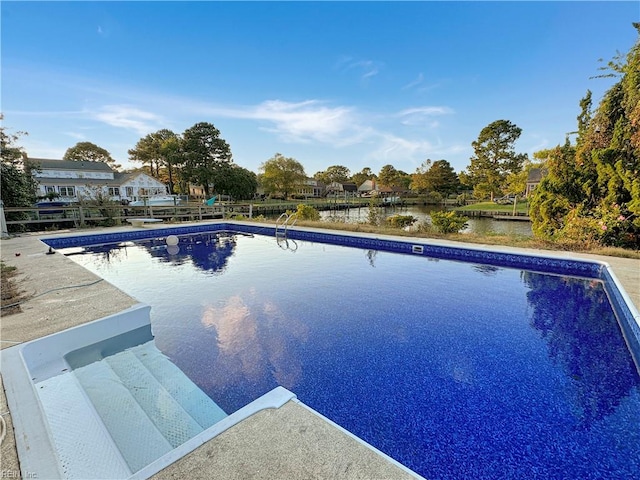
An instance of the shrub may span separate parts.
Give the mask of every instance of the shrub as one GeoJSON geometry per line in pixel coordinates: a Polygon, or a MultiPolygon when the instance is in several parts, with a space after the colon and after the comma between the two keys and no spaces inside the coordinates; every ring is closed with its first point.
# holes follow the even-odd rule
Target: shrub
{"type": "Polygon", "coordinates": [[[591,211],[579,207],[573,209],[566,215],[563,228],[557,230],[554,239],[565,244],[575,244],[589,249],[595,245],[629,247],[637,246],[637,237],[633,235],[633,226],[627,211],[623,211],[617,203],[610,205],[603,203],[591,211]]]}
{"type": "Polygon", "coordinates": [[[307,220],[316,221],[320,220],[320,214],[317,209],[312,206],[303,204],[299,204],[297,207],[296,215],[298,219],[303,220],[307,220]]]}
{"type": "Polygon", "coordinates": [[[404,228],[411,225],[417,221],[417,219],[410,215],[394,215],[386,219],[386,223],[390,226],[394,228],[404,228]]]}
{"type": "Polygon", "coordinates": [[[430,214],[433,226],[441,233],[456,233],[465,228],[467,225],[468,218],[463,216],[458,215],[456,211],[451,211],[447,212],[443,211],[435,211],[430,214]]]}
{"type": "Polygon", "coordinates": [[[376,199],[373,195],[369,201],[367,220],[368,224],[375,226],[379,225],[381,220],[381,216],[378,210],[376,203],[376,199]]]}

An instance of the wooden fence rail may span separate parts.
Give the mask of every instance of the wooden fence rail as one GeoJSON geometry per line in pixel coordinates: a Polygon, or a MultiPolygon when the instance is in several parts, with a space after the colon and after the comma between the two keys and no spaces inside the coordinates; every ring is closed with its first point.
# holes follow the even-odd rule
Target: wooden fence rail
{"type": "MultiPolygon", "coordinates": [[[[288,211],[295,211],[300,203],[308,204],[319,210],[342,210],[350,208],[367,208],[373,203],[370,198],[352,198],[346,199],[337,198],[284,201],[276,203],[270,202],[255,202],[251,204],[221,203],[210,206],[195,203],[173,206],[145,206],[135,207],[119,205],[81,205],[21,208],[23,207],[5,207],[6,224],[10,231],[77,227],[107,225],[126,225],[130,219],[141,218],[151,218],[175,221],[199,221],[213,219],[230,218],[239,215],[250,218],[258,216],[273,217],[288,211]]],[[[374,199],[373,204],[377,206],[393,206],[426,205],[423,198],[404,198],[395,205],[384,205],[382,199],[374,199]]],[[[448,207],[455,205],[455,200],[447,200],[441,204],[448,207]]]]}
{"type": "Polygon", "coordinates": [[[16,230],[10,226],[21,225],[27,226],[34,225],[40,225],[44,227],[56,225],[76,226],[108,224],[112,225],[125,224],[129,219],[142,218],[170,219],[177,221],[190,221],[222,218],[226,216],[240,214],[248,217],[252,217],[252,205],[216,205],[211,207],[206,205],[163,207],[157,206],[135,207],[115,205],[95,206],[86,206],[78,205],[66,207],[15,208],[5,208],[6,223],[10,230],[16,230]]]}

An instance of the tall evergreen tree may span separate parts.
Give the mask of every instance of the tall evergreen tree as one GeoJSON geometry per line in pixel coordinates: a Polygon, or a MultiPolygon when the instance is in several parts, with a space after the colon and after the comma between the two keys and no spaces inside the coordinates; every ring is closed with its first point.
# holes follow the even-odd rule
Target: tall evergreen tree
{"type": "Polygon", "coordinates": [[[618,80],[604,95],[596,111],[591,113],[591,93],[587,92],[581,103],[581,112],[578,117],[578,135],[575,147],[566,142],[565,146],[556,148],[557,153],[547,165],[548,175],[536,189],[531,206],[534,233],[544,238],[597,243],[640,248],[640,28],[640,24],[634,24],[639,36],[622,63],[609,62],[609,67],[618,80]]]}
{"type": "Polygon", "coordinates": [[[220,136],[220,132],[213,124],[206,122],[200,122],[185,131],[182,136],[183,138],[184,160],[183,174],[189,181],[202,186],[207,197],[211,194],[211,186],[214,182],[217,168],[224,164],[232,163],[232,156],[229,144],[220,136]]]}
{"type": "Polygon", "coordinates": [[[166,129],[162,129],[156,132],[151,133],[139,140],[134,148],[128,151],[131,160],[141,162],[149,169],[149,173],[155,178],[160,179],[163,177],[168,178],[169,189],[170,193],[174,193],[174,185],[176,182],[176,177],[184,161],[184,154],[183,143],[181,137],[170,130],[166,129]]]}
{"type": "Polygon", "coordinates": [[[444,195],[456,192],[460,186],[460,181],[452,166],[445,160],[438,160],[434,162],[430,160],[426,160],[416,171],[412,176],[411,189],[422,193],[434,191],[444,195]]]}
{"type": "Polygon", "coordinates": [[[471,159],[471,163],[467,169],[468,179],[474,187],[474,194],[481,198],[489,197],[492,201],[495,195],[503,193],[508,174],[518,173],[522,168],[523,164],[527,158],[526,154],[516,154],[514,145],[523,131],[509,120],[496,120],[482,129],[477,140],[471,143],[474,149],[474,155],[471,159]]]}
{"type": "Polygon", "coordinates": [[[110,165],[114,168],[118,168],[119,166],[107,150],[91,142],[79,142],[75,145],[67,149],[62,160],[79,161],[104,162],[110,165]]]}

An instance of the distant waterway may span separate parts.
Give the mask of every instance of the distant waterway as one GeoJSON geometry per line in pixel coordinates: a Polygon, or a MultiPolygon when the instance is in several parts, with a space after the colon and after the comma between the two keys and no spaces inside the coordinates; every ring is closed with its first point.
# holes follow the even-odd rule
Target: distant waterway
{"type": "MultiPolygon", "coordinates": [[[[486,234],[490,233],[525,236],[532,236],[531,222],[525,221],[499,220],[491,218],[471,218],[468,222],[468,227],[461,233],[469,233],[486,234]]],[[[425,222],[431,223],[430,212],[442,209],[436,206],[408,206],[406,207],[379,207],[377,208],[380,215],[385,218],[395,215],[410,215],[418,219],[415,225],[425,222]]],[[[327,221],[334,221],[348,223],[367,223],[369,214],[369,207],[363,207],[359,208],[352,208],[344,210],[324,211],[320,211],[321,219],[327,221]]]]}

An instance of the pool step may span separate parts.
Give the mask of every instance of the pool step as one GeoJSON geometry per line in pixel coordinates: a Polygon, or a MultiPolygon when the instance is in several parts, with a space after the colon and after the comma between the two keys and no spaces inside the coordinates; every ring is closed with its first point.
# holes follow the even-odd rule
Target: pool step
{"type": "Polygon", "coordinates": [[[182,407],[139,360],[132,352],[126,351],[119,354],[105,358],[105,360],[121,381],[123,385],[132,396],[164,438],[174,448],[189,440],[202,431],[203,429],[182,407]]]}
{"type": "Polygon", "coordinates": [[[105,360],[101,360],[75,370],[74,372],[117,446],[133,472],[142,468],[172,449],[171,445],[148,416],[121,379],[105,360]]]}
{"type": "Polygon", "coordinates": [[[187,378],[183,372],[155,347],[154,341],[129,349],[167,391],[202,428],[206,429],[226,417],[228,415],[196,385],[187,378]]]}
{"type": "Polygon", "coordinates": [[[128,478],[132,473],[104,426],[87,400],[86,395],[72,371],[34,384],[49,425],[61,469],[61,477],[69,479],[103,479],[128,478]]]}
{"type": "MultiPolygon", "coordinates": [[[[69,457],[76,461],[76,443],[81,442],[86,450],[78,465],[70,465],[64,475],[68,478],[99,478],[92,464],[104,457],[118,457],[121,465],[113,471],[105,470],[104,478],[126,478],[227,416],[225,412],[192,382],[183,372],[158,350],[152,341],[116,354],[40,383],[47,387],[43,404],[47,404],[54,397],[53,407],[45,408],[52,427],[54,434],[65,446],[57,446],[62,451],[69,451],[69,457]],[[84,422],[93,422],[103,438],[98,441],[84,433],[84,422]],[[67,424],[77,425],[79,430],[74,435],[66,434],[67,424]],[[72,410],[77,408],[82,412],[82,424],[72,410]],[[75,389],[70,398],[67,389],[71,383],[75,389]],[[64,415],[60,418],[59,403],[64,405],[64,415]]],[[[111,460],[106,464],[114,465],[111,460]]]]}

